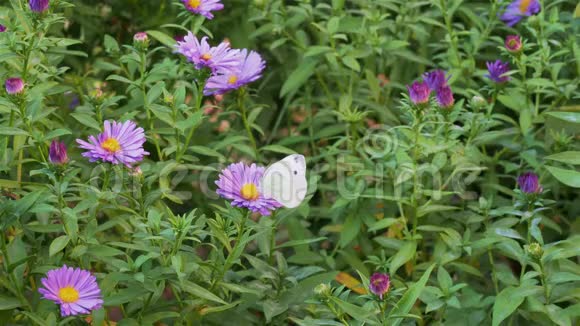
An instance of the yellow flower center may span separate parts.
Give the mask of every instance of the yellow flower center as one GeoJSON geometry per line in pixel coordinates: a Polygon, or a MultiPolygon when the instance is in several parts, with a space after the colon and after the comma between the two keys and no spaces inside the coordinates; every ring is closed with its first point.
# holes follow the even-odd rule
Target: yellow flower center
{"type": "Polygon", "coordinates": [[[241,190],[240,193],[243,198],[250,201],[254,201],[258,199],[259,195],[258,189],[255,184],[251,183],[247,183],[243,185],[241,190]]]}
{"type": "Polygon", "coordinates": [[[59,290],[58,297],[65,303],[72,303],[76,302],[79,298],[79,293],[76,289],[71,286],[67,286],[67,287],[62,288],[59,290]]]}
{"type": "Polygon", "coordinates": [[[201,0],[189,0],[188,4],[191,8],[196,9],[200,6],[201,2],[201,0]]]}
{"type": "Polygon", "coordinates": [[[119,151],[121,148],[120,144],[119,143],[116,139],[112,138],[109,138],[105,140],[101,145],[102,148],[111,153],[115,153],[119,151]]]}
{"type": "Polygon", "coordinates": [[[527,10],[531,3],[531,0],[521,0],[519,7],[520,11],[522,14],[526,13],[527,10]]]}
{"type": "Polygon", "coordinates": [[[228,83],[232,85],[236,83],[238,79],[236,75],[233,75],[229,77],[228,82],[228,83]]]}
{"type": "Polygon", "coordinates": [[[203,60],[207,61],[211,59],[212,57],[213,56],[209,53],[206,53],[202,55],[201,58],[203,60]]]}

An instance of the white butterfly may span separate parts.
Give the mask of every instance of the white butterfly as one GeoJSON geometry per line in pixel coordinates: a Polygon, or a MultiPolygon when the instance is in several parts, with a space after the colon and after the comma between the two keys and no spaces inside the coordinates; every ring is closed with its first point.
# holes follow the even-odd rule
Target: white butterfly
{"type": "Polygon", "coordinates": [[[272,198],[287,208],[294,208],[300,205],[307,193],[306,166],[305,156],[294,153],[268,167],[264,173],[261,184],[262,192],[266,198],[272,198]]]}

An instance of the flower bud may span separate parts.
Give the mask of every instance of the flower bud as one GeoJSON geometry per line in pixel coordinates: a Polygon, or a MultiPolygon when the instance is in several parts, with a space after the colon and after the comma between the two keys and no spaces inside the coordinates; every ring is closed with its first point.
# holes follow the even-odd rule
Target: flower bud
{"type": "Polygon", "coordinates": [[[7,30],[6,26],[5,26],[1,24],[0,25],[0,32],[5,32],[7,30]]]}
{"type": "Polygon", "coordinates": [[[522,48],[522,43],[521,38],[517,35],[508,35],[505,40],[505,47],[507,51],[513,54],[516,54],[521,52],[522,48]]]}
{"type": "Polygon", "coordinates": [[[331,288],[328,284],[324,283],[321,283],[314,288],[314,292],[318,298],[319,297],[321,299],[328,298],[330,295],[331,297],[331,288]]]}
{"type": "Polygon", "coordinates": [[[418,105],[426,104],[429,100],[429,98],[431,91],[427,83],[423,82],[415,82],[412,84],[407,86],[407,87],[411,101],[415,104],[418,105]]]}
{"type": "Polygon", "coordinates": [[[542,258],[543,254],[543,249],[539,243],[533,243],[527,246],[526,247],[526,251],[528,254],[530,256],[536,260],[540,260],[542,258]]]}
{"type": "Polygon", "coordinates": [[[390,278],[388,274],[384,273],[375,272],[370,279],[369,290],[374,294],[378,296],[382,301],[384,294],[389,292],[390,286],[390,278]]]}
{"type": "Polygon", "coordinates": [[[146,32],[139,32],[135,34],[133,38],[133,43],[136,48],[141,49],[147,49],[149,45],[149,38],[146,32]]]}
{"type": "Polygon", "coordinates": [[[14,95],[22,93],[24,89],[24,83],[22,79],[18,78],[10,78],[5,81],[5,88],[7,93],[11,95],[14,95]]]}
{"type": "Polygon", "coordinates": [[[532,172],[527,172],[517,178],[517,182],[520,189],[523,193],[530,194],[540,194],[543,190],[542,186],[540,185],[538,176],[532,172]]]}
{"type": "Polygon", "coordinates": [[[470,103],[471,107],[477,110],[481,109],[487,106],[487,103],[485,99],[480,96],[473,96],[471,99],[470,103]]]}
{"type": "Polygon", "coordinates": [[[438,103],[441,108],[448,109],[454,106],[454,98],[453,93],[450,87],[448,86],[442,86],[444,87],[440,87],[437,91],[436,98],[438,103]]]}
{"type": "Polygon", "coordinates": [[[53,164],[58,165],[62,165],[68,163],[69,159],[68,158],[66,146],[64,142],[60,142],[57,140],[53,140],[51,143],[49,151],[49,161],[53,164]]]}
{"type": "Polygon", "coordinates": [[[47,10],[49,6],[49,0],[29,0],[29,4],[30,10],[34,12],[41,13],[47,10]]]}

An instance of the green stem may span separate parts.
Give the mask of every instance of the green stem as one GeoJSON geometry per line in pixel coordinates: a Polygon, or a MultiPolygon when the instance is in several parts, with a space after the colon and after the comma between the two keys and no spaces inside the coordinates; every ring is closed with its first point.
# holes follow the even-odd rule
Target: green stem
{"type": "Polygon", "coordinates": [[[541,276],[541,280],[544,291],[544,295],[546,303],[546,305],[549,305],[550,303],[550,297],[548,283],[547,283],[545,270],[543,262],[542,263],[541,258],[538,263],[540,267],[541,276]]]}
{"type": "Polygon", "coordinates": [[[251,143],[255,153],[255,159],[259,162],[259,154],[257,144],[253,134],[249,123],[247,117],[247,111],[245,105],[245,98],[246,92],[245,88],[241,88],[238,94],[238,100],[237,98],[238,103],[237,103],[241,113],[243,123],[251,143]]]}
{"type": "MultiPolygon", "coordinates": [[[[188,148],[192,138],[195,131],[195,127],[191,127],[186,138],[182,151],[182,152],[177,154],[176,161],[180,162],[181,159],[183,155],[184,155],[188,148]]],[[[195,111],[197,112],[202,109],[201,108],[202,104],[203,96],[204,83],[198,83],[197,86],[198,86],[195,111]]]]}
{"type": "Polygon", "coordinates": [[[147,99],[147,93],[145,80],[146,78],[147,59],[144,50],[140,50],[140,62],[141,60],[140,71],[141,79],[140,88],[143,94],[143,101],[146,113],[149,130],[152,134],[153,141],[160,161],[163,161],[163,157],[158,138],[158,135],[154,131],[154,122],[152,118],[152,114],[147,99]]]}

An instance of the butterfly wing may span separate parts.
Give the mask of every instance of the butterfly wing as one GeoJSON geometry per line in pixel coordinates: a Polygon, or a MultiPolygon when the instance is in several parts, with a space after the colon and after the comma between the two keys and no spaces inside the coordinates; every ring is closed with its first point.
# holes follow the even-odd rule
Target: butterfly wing
{"type": "Polygon", "coordinates": [[[264,173],[262,180],[262,191],[265,197],[274,199],[287,208],[294,208],[300,205],[304,199],[307,192],[306,169],[306,163],[304,155],[293,154],[269,166],[264,173]]]}

